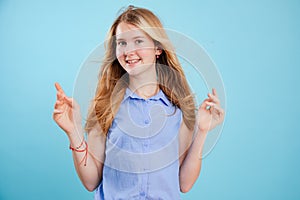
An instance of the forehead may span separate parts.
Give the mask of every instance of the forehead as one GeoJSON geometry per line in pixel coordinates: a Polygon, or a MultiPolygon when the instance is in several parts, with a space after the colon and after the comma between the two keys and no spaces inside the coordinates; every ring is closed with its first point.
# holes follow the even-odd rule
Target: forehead
{"type": "Polygon", "coordinates": [[[132,38],[141,37],[150,38],[143,30],[131,24],[126,23],[122,22],[117,26],[116,31],[116,39],[128,39],[132,38]]]}

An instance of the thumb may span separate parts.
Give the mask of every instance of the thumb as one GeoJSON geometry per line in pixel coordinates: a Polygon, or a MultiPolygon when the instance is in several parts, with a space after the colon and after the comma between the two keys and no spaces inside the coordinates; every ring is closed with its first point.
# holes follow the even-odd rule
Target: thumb
{"type": "Polygon", "coordinates": [[[73,107],[73,98],[69,98],[71,97],[64,96],[64,99],[67,104],[71,107],[73,107]]]}

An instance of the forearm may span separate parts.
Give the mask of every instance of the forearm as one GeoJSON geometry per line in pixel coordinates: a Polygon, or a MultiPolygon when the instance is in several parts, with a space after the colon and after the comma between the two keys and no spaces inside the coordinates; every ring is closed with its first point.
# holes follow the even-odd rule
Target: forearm
{"type": "Polygon", "coordinates": [[[93,191],[99,184],[102,178],[102,168],[103,166],[101,162],[96,159],[93,155],[93,150],[91,142],[87,141],[86,142],[88,143],[82,143],[83,140],[84,142],[83,130],[82,133],[70,134],[69,136],[70,144],[72,148],[78,147],[82,144],[83,145],[79,148],[85,150],[83,149],[87,148],[87,155],[86,156],[86,151],[80,152],[76,151],[72,151],[73,160],[76,171],[82,183],[88,191],[93,191]]]}
{"type": "Polygon", "coordinates": [[[190,147],[186,156],[180,168],[179,176],[180,180],[180,188],[183,193],[188,192],[196,181],[200,173],[202,160],[202,152],[207,133],[206,131],[201,131],[199,130],[196,135],[193,142],[190,147]]]}

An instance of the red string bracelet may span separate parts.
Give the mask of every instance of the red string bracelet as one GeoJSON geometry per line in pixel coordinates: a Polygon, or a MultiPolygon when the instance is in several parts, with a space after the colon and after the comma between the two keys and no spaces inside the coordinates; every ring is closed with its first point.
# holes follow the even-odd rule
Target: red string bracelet
{"type": "Polygon", "coordinates": [[[78,147],[75,147],[75,148],[71,146],[71,145],[70,143],[69,149],[73,150],[71,151],[80,152],[85,152],[85,154],[83,158],[82,159],[79,164],[81,164],[84,160],[84,166],[86,166],[87,160],[88,150],[88,146],[87,142],[83,139],[81,143],[78,147]],[[85,148],[83,149],[78,149],[81,148],[83,144],[85,144],[85,148]]]}
{"type": "Polygon", "coordinates": [[[74,151],[80,148],[81,148],[81,147],[83,144],[85,140],[84,141],[84,137],[83,139],[79,146],[74,148],[75,147],[70,146],[72,145],[70,143],[69,149],[73,150],[74,151]]]}

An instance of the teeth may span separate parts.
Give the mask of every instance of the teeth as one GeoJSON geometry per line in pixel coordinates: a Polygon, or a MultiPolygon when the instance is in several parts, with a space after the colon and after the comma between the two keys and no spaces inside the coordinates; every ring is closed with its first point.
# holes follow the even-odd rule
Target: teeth
{"type": "Polygon", "coordinates": [[[131,64],[137,63],[139,60],[140,59],[134,59],[132,60],[127,60],[128,63],[131,64]]]}

